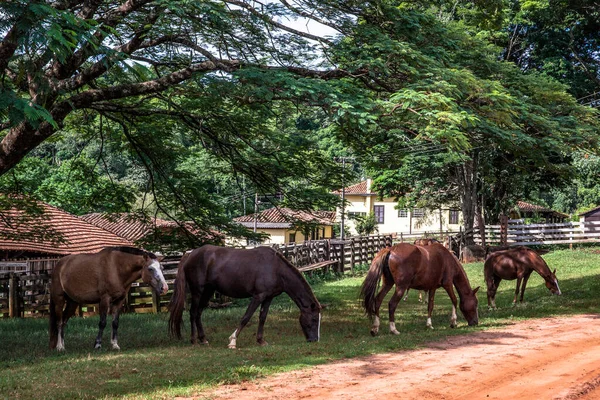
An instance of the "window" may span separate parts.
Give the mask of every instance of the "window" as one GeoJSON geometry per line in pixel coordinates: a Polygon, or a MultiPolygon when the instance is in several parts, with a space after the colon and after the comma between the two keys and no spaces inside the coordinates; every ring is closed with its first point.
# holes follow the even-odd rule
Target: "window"
{"type": "Polygon", "coordinates": [[[459,210],[450,210],[449,213],[449,224],[458,224],[459,222],[459,210]]]}
{"type": "Polygon", "coordinates": [[[419,218],[423,217],[425,213],[423,208],[414,208],[412,211],[412,213],[413,217],[418,218],[419,218]]]}
{"type": "Polygon", "coordinates": [[[349,219],[353,220],[357,218],[358,217],[362,217],[366,216],[366,212],[348,212],[347,214],[349,219]]]}
{"type": "Polygon", "coordinates": [[[295,243],[296,239],[296,234],[295,232],[293,233],[289,233],[289,243],[295,243]]]}
{"type": "Polygon", "coordinates": [[[384,206],[382,205],[375,205],[374,208],[375,220],[376,218],[377,223],[382,224],[384,223],[384,206]]]}
{"type": "Polygon", "coordinates": [[[407,218],[408,216],[408,210],[406,209],[399,209],[398,212],[398,217],[401,218],[407,218]]]}

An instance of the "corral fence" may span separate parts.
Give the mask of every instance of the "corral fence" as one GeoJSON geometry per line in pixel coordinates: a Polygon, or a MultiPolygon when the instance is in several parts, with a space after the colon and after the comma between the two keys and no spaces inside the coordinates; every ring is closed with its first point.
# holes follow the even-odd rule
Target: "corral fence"
{"type": "MultiPolygon", "coordinates": [[[[525,224],[521,221],[517,220],[511,220],[506,226],[498,225],[490,225],[485,227],[485,241],[487,245],[506,245],[510,246],[529,245],[571,245],[581,243],[589,243],[600,242],[600,221],[573,222],[538,224],[525,224]],[[501,236],[506,235],[505,243],[501,236]]],[[[479,228],[473,229],[473,238],[476,244],[482,244],[479,228]]]]}
{"type": "MultiPolygon", "coordinates": [[[[0,283],[0,318],[15,317],[43,317],[49,314],[50,288],[50,280],[52,269],[60,258],[45,258],[22,260],[0,261],[0,283]]],[[[379,250],[392,244],[392,235],[374,235],[376,236],[353,237],[343,241],[333,239],[313,241],[290,245],[273,246],[302,271],[313,271],[317,269],[331,269],[337,272],[341,272],[354,269],[357,265],[368,264],[379,250]]],[[[140,313],[154,313],[166,311],[172,295],[180,257],[165,258],[162,262],[164,269],[163,274],[170,288],[166,295],[159,296],[147,285],[140,280],[133,283],[124,306],[126,311],[140,313]]],[[[84,305],[78,309],[79,315],[92,315],[97,312],[96,305],[84,305]]]]}

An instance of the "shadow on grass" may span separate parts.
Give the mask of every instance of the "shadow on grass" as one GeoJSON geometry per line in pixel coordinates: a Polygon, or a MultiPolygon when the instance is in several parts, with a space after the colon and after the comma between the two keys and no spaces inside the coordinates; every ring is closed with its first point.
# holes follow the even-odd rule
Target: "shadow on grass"
{"type": "MultiPolygon", "coordinates": [[[[286,295],[274,300],[265,329],[265,338],[271,344],[265,348],[255,345],[256,318],[242,333],[238,341],[238,350],[227,350],[228,337],[237,326],[246,308],[241,306],[218,310],[207,310],[203,316],[204,326],[210,342],[209,346],[189,346],[189,325],[187,314],[183,341],[172,340],[167,333],[168,315],[123,315],[119,329],[122,352],[106,350],[96,351],[92,349],[99,318],[75,318],[70,321],[65,340],[68,352],[61,354],[48,350],[47,320],[0,320],[0,393],[10,398],[101,398],[126,396],[144,398],[157,398],[197,394],[208,387],[223,383],[232,383],[259,378],[277,372],[321,364],[334,360],[423,347],[434,348],[432,343],[452,336],[479,332],[488,343],[498,343],[499,333],[483,330],[505,326],[521,319],[598,312],[597,294],[600,290],[600,275],[561,280],[562,296],[551,296],[541,280],[532,279],[525,295],[526,303],[512,307],[513,282],[503,282],[497,295],[498,310],[488,311],[485,302],[485,287],[480,293],[480,326],[469,328],[460,314],[458,329],[449,329],[450,301],[444,291],[437,293],[433,319],[434,331],[425,328],[427,305],[418,302],[415,293],[397,307],[396,320],[400,335],[387,335],[387,300],[382,308],[382,333],[375,338],[369,335],[370,323],[360,306],[358,293],[362,278],[354,278],[315,285],[315,292],[320,300],[330,306],[323,313],[322,340],[318,343],[305,343],[298,321],[299,311],[286,295]]],[[[105,347],[109,345],[110,323],[104,333],[105,347]]],[[[480,280],[476,266],[470,273],[480,280]]]]}

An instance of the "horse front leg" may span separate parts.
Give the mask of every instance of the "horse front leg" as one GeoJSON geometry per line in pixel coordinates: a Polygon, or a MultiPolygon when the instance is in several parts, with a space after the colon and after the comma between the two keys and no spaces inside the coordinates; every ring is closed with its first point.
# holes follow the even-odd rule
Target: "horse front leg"
{"type": "Polygon", "coordinates": [[[106,326],[107,315],[110,303],[110,297],[106,297],[102,298],[99,304],[99,311],[100,317],[98,334],[96,338],[94,348],[97,349],[101,349],[101,346],[103,331],[106,326]]]}
{"type": "Polygon", "coordinates": [[[399,288],[396,285],[396,289],[390,300],[388,305],[389,311],[389,322],[390,332],[395,335],[399,335],[400,334],[395,325],[395,311],[399,302],[402,298],[404,293],[408,288],[399,288]]]}
{"type": "Polygon", "coordinates": [[[257,333],[257,343],[262,346],[269,344],[263,339],[263,334],[264,326],[272,299],[273,298],[267,298],[262,303],[260,312],[259,317],[259,323],[257,333]]]}
{"type": "Polygon", "coordinates": [[[522,284],[520,297],[520,301],[522,304],[524,297],[524,293],[526,288],[527,282],[529,278],[530,274],[526,274],[523,278],[523,282],[522,284]]]}
{"type": "Polygon", "coordinates": [[[457,325],[457,314],[456,310],[458,305],[457,298],[455,294],[451,283],[450,285],[443,286],[450,298],[452,303],[452,310],[451,317],[450,321],[451,321],[450,327],[454,329],[457,325]]]}
{"type": "Polygon", "coordinates": [[[125,300],[125,296],[117,300],[113,303],[111,307],[112,319],[111,345],[113,350],[120,350],[118,343],[118,332],[120,311],[125,300]]]}
{"type": "Polygon", "coordinates": [[[254,296],[247,309],[241,321],[239,326],[232,334],[229,338],[230,341],[227,347],[231,349],[236,349],[236,344],[237,338],[242,330],[247,324],[256,310],[263,300],[262,296],[254,296]]]}
{"type": "Polygon", "coordinates": [[[379,311],[382,303],[385,297],[394,284],[384,281],[382,287],[380,291],[376,297],[375,304],[375,315],[372,326],[370,332],[372,336],[376,336],[378,334],[380,323],[379,311]]]}
{"type": "Polygon", "coordinates": [[[522,278],[523,277],[517,277],[516,289],[515,292],[513,301],[513,305],[516,305],[518,296],[520,289],[522,278]]]}
{"type": "Polygon", "coordinates": [[[432,316],[434,305],[435,289],[432,289],[428,291],[428,316],[426,326],[431,329],[433,329],[432,322],[432,316]]]}

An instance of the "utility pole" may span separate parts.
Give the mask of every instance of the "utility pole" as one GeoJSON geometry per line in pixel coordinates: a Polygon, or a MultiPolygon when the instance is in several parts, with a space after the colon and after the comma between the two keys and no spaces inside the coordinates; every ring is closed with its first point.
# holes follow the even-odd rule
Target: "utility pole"
{"type": "Polygon", "coordinates": [[[334,159],[338,162],[342,161],[342,174],[341,178],[342,182],[342,198],[341,196],[342,203],[341,210],[340,237],[341,241],[345,239],[345,234],[344,230],[345,226],[345,166],[347,160],[354,161],[354,157],[337,157],[334,159]]]}
{"type": "Polygon", "coordinates": [[[255,196],[255,201],[254,220],[254,225],[253,230],[255,234],[257,231],[257,227],[258,209],[258,194],[256,191],[255,196]]]}

